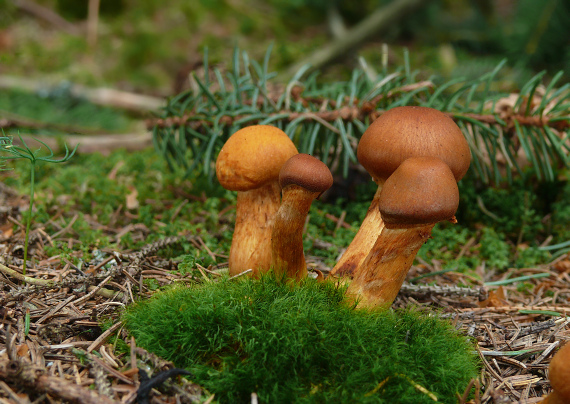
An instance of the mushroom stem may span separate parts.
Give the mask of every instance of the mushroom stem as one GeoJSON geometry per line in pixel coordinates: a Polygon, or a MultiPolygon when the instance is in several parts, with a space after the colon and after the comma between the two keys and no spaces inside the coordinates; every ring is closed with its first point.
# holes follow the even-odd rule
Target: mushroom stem
{"type": "Polygon", "coordinates": [[[459,201],[459,192],[453,173],[447,165],[439,159],[431,157],[416,157],[405,160],[386,181],[382,189],[379,202],[379,209],[384,225],[383,229],[371,250],[356,272],[347,292],[354,297],[362,296],[358,306],[386,308],[393,302],[419,249],[430,236],[435,223],[446,220],[455,221],[454,217],[459,201]]]}
{"type": "Polygon", "coordinates": [[[248,269],[253,269],[252,276],[258,276],[260,271],[268,271],[270,263],[270,240],[273,215],[277,212],[280,202],[279,173],[284,163],[294,155],[298,154],[296,147],[286,133],[278,128],[267,125],[253,125],[241,129],[231,135],[222,148],[216,161],[216,175],[221,185],[226,189],[238,192],[236,212],[236,224],[228,263],[231,276],[236,275],[248,269]]]}
{"type": "Polygon", "coordinates": [[[239,191],[237,195],[236,217],[235,228],[230,251],[230,277],[250,269],[254,270],[251,276],[258,277],[261,272],[265,272],[270,268],[271,260],[271,236],[274,219],[280,205],[280,186],[276,180],[259,188],[247,191],[239,191]]]}
{"type": "Polygon", "coordinates": [[[417,226],[400,228],[385,226],[368,255],[361,266],[369,271],[357,271],[347,291],[348,295],[358,299],[358,307],[377,307],[386,308],[390,306],[395,299],[410,268],[418,251],[430,236],[434,224],[425,224],[417,226]]]}
{"type": "Polygon", "coordinates": [[[304,255],[302,234],[305,221],[312,203],[322,192],[312,192],[297,185],[289,185],[283,188],[283,193],[281,205],[275,217],[271,239],[271,266],[278,277],[285,275],[286,278],[300,280],[307,276],[307,268],[304,255]]]}
{"type": "Polygon", "coordinates": [[[378,236],[381,232],[384,226],[379,209],[379,199],[383,181],[377,181],[378,187],[370,206],[362,223],[357,233],[347,248],[331,271],[329,275],[339,278],[351,279],[364,260],[372,249],[378,236]]]}

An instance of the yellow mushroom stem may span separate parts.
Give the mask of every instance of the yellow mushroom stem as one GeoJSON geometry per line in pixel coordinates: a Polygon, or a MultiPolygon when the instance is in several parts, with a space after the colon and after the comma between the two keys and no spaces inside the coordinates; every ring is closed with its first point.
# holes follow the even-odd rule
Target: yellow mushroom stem
{"type": "Polygon", "coordinates": [[[229,272],[232,277],[249,269],[253,271],[252,276],[257,277],[262,273],[269,270],[271,263],[271,236],[275,215],[279,209],[281,191],[277,180],[259,188],[248,191],[239,191],[237,195],[236,220],[229,260],[229,272]]]}
{"type": "Polygon", "coordinates": [[[275,217],[271,239],[271,266],[278,277],[285,275],[286,278],[290,279],[301,280],[307,276],[307,268],[303,248],[303,228],[311,205],[314,199],[318,198],[322,192],[312,192],[297,185],[291,184],[283,188],[281,205],[275,217]]]}
{"type": "Polygon", "coordinates": [[[337,278],[351,279],[354,275],[373,247],[384,226],[379,207],[380,194],[383,182],[376,181],[379,185],[365,217],[357,233],[339,260],[331,270],[330,275],[337,278]]]}
{"type": "Polygon", "coordinates": [[[351,297],[358,300],[358,307],[375,307],[386,308],[390,306],[395,299],[412,264],[418,251],[430,236],[431,231],[435,224],[422,224],[422,225],[398,228],[386,224],[370,253],[363,262],[362,267],[368,270],[360,270],[356,272],[347,292],[351,297]]]}

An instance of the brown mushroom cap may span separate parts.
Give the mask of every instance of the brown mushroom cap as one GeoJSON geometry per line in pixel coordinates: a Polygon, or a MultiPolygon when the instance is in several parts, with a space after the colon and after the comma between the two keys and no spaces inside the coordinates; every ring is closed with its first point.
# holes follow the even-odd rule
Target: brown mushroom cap
{"type": "Polygon", "coordinates": [[[322,162],[313,156],[306,154],[297,154],[288,159],[282,167],[279,176],[279,182],[282,188],[288,185],[297,185],[311,192],[323,192],[332,186],[333,178],[329,168],[322,162]]]}
{"type": "Polygon", "coordinates": [[[239,191],[247,191],[277,180],[282,166],[290,157],[298,153],[296,147],[286,134],[278,128],[268,125],[255,125],[240,129],[229,138],[219,153],[216,163],[216,174],[221,185],[228,190],[239,191]]]}
{"type": "Polygon", "coordinates": [[[430,157],[418,157],[405,160],[384,183],[380,196],[379,208],[383,219],[386,225],[418,225],[435,223],[453,218],[458,207],[459,199],[459,192],[455,178],[449,167],[441,159],[430,157]]]}
{"type": "Polygon", "coordinates": [[[549,367],[549,378],[551,386],[560,398],[564,399],[564,402],[570,402],[570,343],[567,343],[555,354],[551,360],[549,367]]]}
{"type": "Polygon", "coordinates": [[[471,156],[469,147],[460,129],[450,117],[435,109],[424,107],[407,106],[390,109],[384,113],[370,125],[361,138],[357,150],[357,157],[362,166],[376,179],[386,180],[406,158],[425,156],[437,157],[448,165],[458,181],[465,175],[469,167],[471,156]]]}

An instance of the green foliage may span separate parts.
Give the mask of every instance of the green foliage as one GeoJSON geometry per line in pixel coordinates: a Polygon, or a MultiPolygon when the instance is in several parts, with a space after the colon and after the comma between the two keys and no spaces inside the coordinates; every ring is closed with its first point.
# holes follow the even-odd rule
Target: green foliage
{"type": "Polygon", "coordinates": [[[39,143],[47,148],[49,154],[45,155],[40,155],[41,147],[35,151],[31,150],[21,136],[18,136],[22,146],[15,145],[11,142],[4,142],[0,143],[0,160],[5,160],[24,159],[29,161],[30,178],[29,193],[30,198],[28,211],[26,217],[26,225],[24,249],[24,253],[23,274],[26,275],[26,270],[28,247],[29,235],[34,206],[35,184],[35,172],[36,166],[40,163],[63,163],[71,159],[77,150],[77,146],[70,152],[65,144],[65,155],[59,159],[55,158],[52,149],[46,144],[38,140],[39,143]]]}
{"type": "MultiPolygon", "coordinates": [[[[11,146],[13,142],[13,138],[6,136],[1,136],[0,139],[0,150],[2,150],[6,148],[11,146]]],[[[6,167],[6,162],[2,160],[0,160],[0,171],[4,171],[9,169],[7,168],[6,167]]]]}
{"type": "Polygon", "coordinates": [[[180,257],[181,261],[178,265],[178,271],[182,274],[184,274],[191,273],[195,265],[196,261],[195,257],[192,255],[187,254],[180,257]]]}
{"type": "Polygon", "coordinates": [[[518,250],[515,262],[515,266],[519,268],[531,268],[546,262],[551,258],[551,254],[547,251],[541,249],[537,247],[532,246],[532,247],[525,248],[518,250]]]}
{"type": "Polygon", "coordinates": [[[549,261],[553,257],[549,251],[535,246],[528,246],[522,245],[518,248],[514,248],[514,243],[509,240],[503,231],[490,227],[486,227],[476,230],[463,223],[455,225],[440,223],[432,230],[432,236],[418,252],[418,257],[428,262],[435,260],[439,262],[444,269],[451,269],[461,272],[470,272],[484,263],[487,268],[502,270],[512,267],[522,268],[535,266],[549,261]],[[469,241],[472,236],[475,241],[461,258],[456,259],[458,253],[469,241]]]}
{"type": "Polygon", "coordinates": [[[508,267],[509,263],[510,250],[509,246],[504,239],[504,235],[499,235],[491,228],[484,228],[482,231],[482,235],[480,241],[481,246],[479,251],[481,256],[490,268],[504,269],[508,267]]]}
{"type": "MultiPolygon", "coordinates": [[[[570,212],[567,201],[570,197],[570,182],[568,178],[568,172],[564,171],[556,181],[541,183],[516,179],[510,188],[483,187],[471,179],[464,179],[459,183],[461,198],[460,206],[457,216],[460,224],[468,226],[478,241],[481,234],[480,228],[487,229],[485,242],[491,242],[492,247],[487,248],[490,252],[497,247],[497,252],[493,259],[498,268],[505,267],[505,260],[496,254],[505,255],[505,250],[510,249],[508,266],[521,267],[530,267],[547,262],[553,258],[569,251],[567,242],[570,238],[570,212]],[[548,246],[539,247],[548,237],[552,237],[548,246]]],[[[469,264],[473,266],[479,265],[481,260],[469,258],[469,264]]],[[[426,247],[426,251],[437,251],[437,248],[426,247]]],[[[441,253],[433,254],[441,258],[441,253]]]]}
{"type": "Polygon", "coordinates": [[[5,27],[11,24],[15,18],[17,14],[17,10],[16,6],[13,1],[9,0],[0,0],[0,9],[3,11],[0,14],[0,29],[5,27]]]}
{"type": "Polygon", "coordinates": [[[158,294],[129,308],[124,316],[125,324],[137,340],[137,344],[189,370],[195,375],[192,380],[216,395],[220,402],[249,402],[251,393],[256,392],[261,402],[410,403],[429,403],[434,401],[426,394],[413,386],[422,386],[437,396],[439,402],[456,403],[456,392],[462,392],[471,378],[477,375],[478,362],[471,344],[448,323],[412,310],[393,312],[355,310],[343,303],[344,291],[331,284],[308,280],[297,286],[285,284],[268,275],[259,280],[244,279],[175,288],[158,294]]]}
{"type": "Polygon", "coordinates": [[[152,278],[148,278],[143,280],[144,285],[150,290],[152,291],[156,291],[159,290],[160,286],[156,279],[152,278]]]}
{"type": "Polygon", "coordinates": [[[26,127],[26,123],[32,130],[51,133],[86,132],[102,131],[115,132],[125,131],[128,127],[129,121],[123,114],[110,108],[96,106],[82,99],[75,96],[71,93],[71,83],[65,81],[54,87],[47,87],[37,93],[33,94],[17,90],[4,90],[0,92],[0,115],[8,119],[15,119],[20,122],[20,127],[26,127]],[[46,129],[40,130],[36,129],[36,125],[46,129]]]}
{"type": "Polygon", "coordinates": [[[553,233],[560,235],[559,240],[570,240],[570,205],[568,202],[570,199],[570,172],[565,172],[564,175],[565,181],[560,193],[556,199],[552,204],[552,229],[553,233]]]}
{"type": "Polygon", "coordinates": [[[526,282],[521,282],[517,284],[517,291],[521,292],[527,295],[531,295],[533,291],[534,287],[534,284],[526,282]]]}
{"type": "Polygon", "coordinates": [[[564,0],[546,0],[542,2],[538,2],[531,0],[519,0],[510,14],[499,23],[492,23],[488,20],[480,26],[481,31],[488,27],[488,36],[486,44],[492,46],[497,52],[508,55],[512,62],[537,68],[552,68],[568,70],[570,62],[566,38],[570,35],[570,30],[567,23],[570,17],[570,4],[564,0]]]}
{"type": "MultiPolygon", "coordinates": [[[[499,63],[493,70],[474,79],[455,79],[441,83],[417,80],[418,72],[411,71],[407,56],[402,67],[378,75],[356,68],[348,81],[325,83],[319,81],[317,72],[305,77],[307,67],[300,70],[279,94],[270,94],[268,89],[274,74],[269,71],[270,49],[260,64],[236,48],[229,71],[225,75],[219,68],[212,68],[213,77],[193,77],[197,84],[197,90],[184,92],[170,99],[154,126],[153,135],[156,150],[167,159],[171,167],[180,166],[188,176],[200,174],[199,169],[212,178],[212,167],[219,150],[230,135],[242,127],[254,124],[271,124],[284,130],[295,143],[300,152],[316,155],[330,167],[337,166],[346,177],[350,163],[355,163],[358,140],[373,118],[391,108],[404,105],[419,105],[442,110],[454,118],[462,130],[472,150],[471,174],[488,184],[513,180],[513,175],[518,174],[524,178],[536,177],[540,180],[555,181],[557,166],[568,166],[570,161],[566,130],[570,125],[570,84],[556,89],[563,75],[560,71],[549,82],[537,106],[530,103],[547,72],[538,73],[518,91],[517,100],[510,112],[503,114],[495,109],[496,103],[510,94],[498,92],[497,77],[505,62],[499,63]],[[520,166],[515,158],[521,152],[526,155],[532,170],[520,166]],[[504,168],[498,164],[504,160],[504,168]]],[[[208,52],[204,56],[204,66],[209,69],[208,52]]]]}
{"type": "Polygon", "coordinates": [[[425,261],[429,262],[434,259],[445,263],[445,268],[450,268],[458,266],[461,271],[472,267],[470,266],[471,262],[467,263],[463,261],[459,263],[453,260],[461,246],[465,245],[472,235],[471,231],[467,227],[451,225],[446,225],[442,223],[435,226],[432,231],[432,235],[418,252],[418,256],[425,261]]]}
{"type": "Polygon", "coordinates": [[[472,224],[477,223],[491,227],[497,231],[503,233],[513,240],[524,241],[536,241],[538,236],[543,235],[546,229],[543,221],[543,217],[554,210],[554,203],[557,198],[563,197],[565,183],[555,182],[538,184],[533,181],[526,181],[520,178],[514,180],[511,187],[505,188],[482,186],[476,182],[469,179],[463,180],[459,183],[461,201],[457,215],[460,222],[472,224]]]}

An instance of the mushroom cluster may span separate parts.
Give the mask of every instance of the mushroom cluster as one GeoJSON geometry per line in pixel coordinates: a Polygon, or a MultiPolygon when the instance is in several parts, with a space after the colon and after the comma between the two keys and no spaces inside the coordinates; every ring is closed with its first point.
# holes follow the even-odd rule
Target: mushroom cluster
{"type": "Polygon", "coordinates": [[[370,174],[378,186],[377,191],[359,230],[353,240],[332,270],[331,275],[340,278],[345,277],[351,279],[371,251],[384,225],[378,208],[383,184],[404,161],[411,157],[435,157],[447,164],[458,182],[466,173],[470,164],[471,156],[469,147],[460,129],[450,117],[435,109],[423,107],[404,106],[391,109],[385,112],[369,126],[360,139],[357,150],[357,156],[360,163],[370,174]]]}
{"type": "MultiPolygon", "coordinates": [[[[357,151],[358,160],[371,175],[378,188],[364,220],[353,240],[330,273],[333,279],[350,283],[348,293],[363,307],[387,307],[393,302],[419,249],[429,237],[435,224],[442,221],[454,221],[459,199],[457,183],[467,172],[471,158],[470,149],[460,129],[450,117],[435,109],[424,107],[398,107],[387,111],[371,124],[360,140],[357,151]]],[[[332,185],[332,176],[325,164],[310,155],[300,154],[284,132],[271,126],[259,125],[241,129],[229,138],[219,155],[216,165],[217,177],[225,188],[238,191],[236,225],[230,253],[229,265],[231,276],[252,268],[254,276],[271,268],[278,274],[290,279],[299,280],[308,275],[303,251],[302,232],[311,203],[332,185]]]]}
{"type": "Polygon", "coordinates": [[[234,133],[227,141],[220,152],[216,162],[216,175],[221,185],[228,190],[237,191],[236,221],[229,258],[229,272],[232,277],[251,268],[254,278],[272,269],[278,274],[290,279],[300,280],[308,275],[303,250],[302,233],[306,217],[312,202],[331,186],[333,181],[332,174],[326,165],[314,157],[306,154],[299,154],[293,143],[283,131],[275,127],[266,125],[256,125],[244,128],[234,133]]]}
{"type": "Polygon", "coordinates": [[[271,237],[274,218],[280,205],[279,171],[287,159],[299,153],[287,135],[281,129],[267,125],[256,125],[237,130],[226,142],[219,153],[216,163],[216,175],[221,185],[228,190],[237,191],[236,220],[229,260],[229,273],[233,276],[252,268],[254,277],[269,269],[271,261],[271,237]]]}

